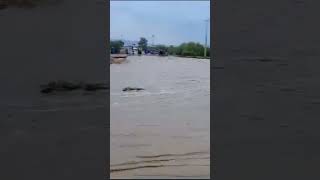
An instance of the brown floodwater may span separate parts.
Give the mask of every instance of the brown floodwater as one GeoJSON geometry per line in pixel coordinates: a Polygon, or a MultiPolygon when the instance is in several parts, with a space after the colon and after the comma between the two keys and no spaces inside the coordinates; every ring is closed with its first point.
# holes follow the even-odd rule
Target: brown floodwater
{"type": "Polygon", "coordinates": [[[128,63],[120,64],[110,64],[110,71],[111,79],[110,104],[111,117],[110,122],[110,151],[110,166],[112,179],[121,178],[171,178],[175,179],[182,178],[210,178],[210,61],[203,59],[182,58],[167,56],[169,57],[147,56],[128,56],[128,63]],[[122,92],[122,89],[127,86],[144,88],[144,91],[134,92],[122,92]]]}

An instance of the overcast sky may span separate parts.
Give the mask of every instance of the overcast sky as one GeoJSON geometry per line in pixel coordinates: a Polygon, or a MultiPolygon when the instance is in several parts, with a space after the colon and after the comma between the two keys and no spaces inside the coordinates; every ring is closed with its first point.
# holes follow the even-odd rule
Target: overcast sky
{"type": "MultiPolygon", "coordinates": [[[[151,35],[155,35],[154,43],[157,44],[174,45],[178,45],[184,42],[188,42],[192,41],[204,44],[205,36],[205,21],[203,20],[210,18],[210,1],[110,1],[110,38],[114,39],[137,40],[141,37],[146,37],[151,44],[151,35]]],[[[210,44],[210,21],[208,24],[208,44],[210,44]]]]}

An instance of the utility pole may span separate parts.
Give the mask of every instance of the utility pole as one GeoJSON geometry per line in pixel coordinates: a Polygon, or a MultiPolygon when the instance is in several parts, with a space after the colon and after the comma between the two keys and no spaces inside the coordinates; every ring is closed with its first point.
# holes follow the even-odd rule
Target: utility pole
{"type": "Polygon", "coordinates": [[[154,39],[155,35],[152,35],[152,46],[154,46],[154,39]]]}
{"type": "Polygon", "coordinates": [[[205,40],[204,53],[204,57],[206,57],[207,51],[207,32],[208,26],[207,28],[209,20],[210,19],[206,19],[205,22],[205,40]]]}

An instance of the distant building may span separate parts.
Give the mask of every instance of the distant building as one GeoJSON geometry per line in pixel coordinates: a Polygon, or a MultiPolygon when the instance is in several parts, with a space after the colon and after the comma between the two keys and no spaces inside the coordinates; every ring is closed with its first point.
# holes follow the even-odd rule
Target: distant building
{"type": "Polygon", "coordinates": [[[138,42],[136,41],[124,41],[124,48],[126,48],[128,53],[129,54],[131,55],[138,54],[138,42]]]}
{"type": "Polygon", "coordinates": [[[134,54],[138,54],[138,47],[133,47],[133,50],[134,54]]]}

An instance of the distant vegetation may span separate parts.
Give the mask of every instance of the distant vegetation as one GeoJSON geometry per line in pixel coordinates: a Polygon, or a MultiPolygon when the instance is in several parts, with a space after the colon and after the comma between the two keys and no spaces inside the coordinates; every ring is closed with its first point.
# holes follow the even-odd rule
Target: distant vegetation
{"type": "MultiPolygon", "coordinates": [[[[192,42],[184,43],[178,46],[170,46],[162,45],[148,46],[148,42],[146,38],[142,37],[141,37],[139,42],[138,43],[139,48],[140,48],[144,51],[150,50],[154,50],[155,49],[162,52],[166,52],[166,54],[175,56],[190,57],[200,57],[198,58],[204,57],[204,46],[199,43],[192,42]]],[[[124,46],[124,41],[123,43],[120,39],[115,41],[111,41],[110,44],[111,52],[112,54],[117,53],[119,53],[121,48],[124,46]]],[[[210,57],[210,48],[207,48],[206,55],[206,57],[210,57]]]]}
{"type": "Polygon", "coordinates": [[[138,41],[139,49],[140,47],[143,51],[147,50],[148,42],[146,38],[142,37],[141,36],[139,43],[138,41]]]}
{"type": "MultiPolygon", "coordinates": [[[[203,57],[204,55],[204,46],[198,43],[193,42],[190,42],[186,43],[182,43],[182,44],[178,46],[174,46],[156,45],[154,48],[167,52],[170,55],[180,56],[189,57],[203,57]]],[[[210,50],[208,47],[207,50],[206,56],[209,57],[210,57],[210,50]]]]}
{"type": "Polygon", "coordinates": [[[120,40],[115,40],[117,41],[110,41],[110,44],[111,54],[119,53],[121,48],[124,46],[124,42],[120,40]]]}

